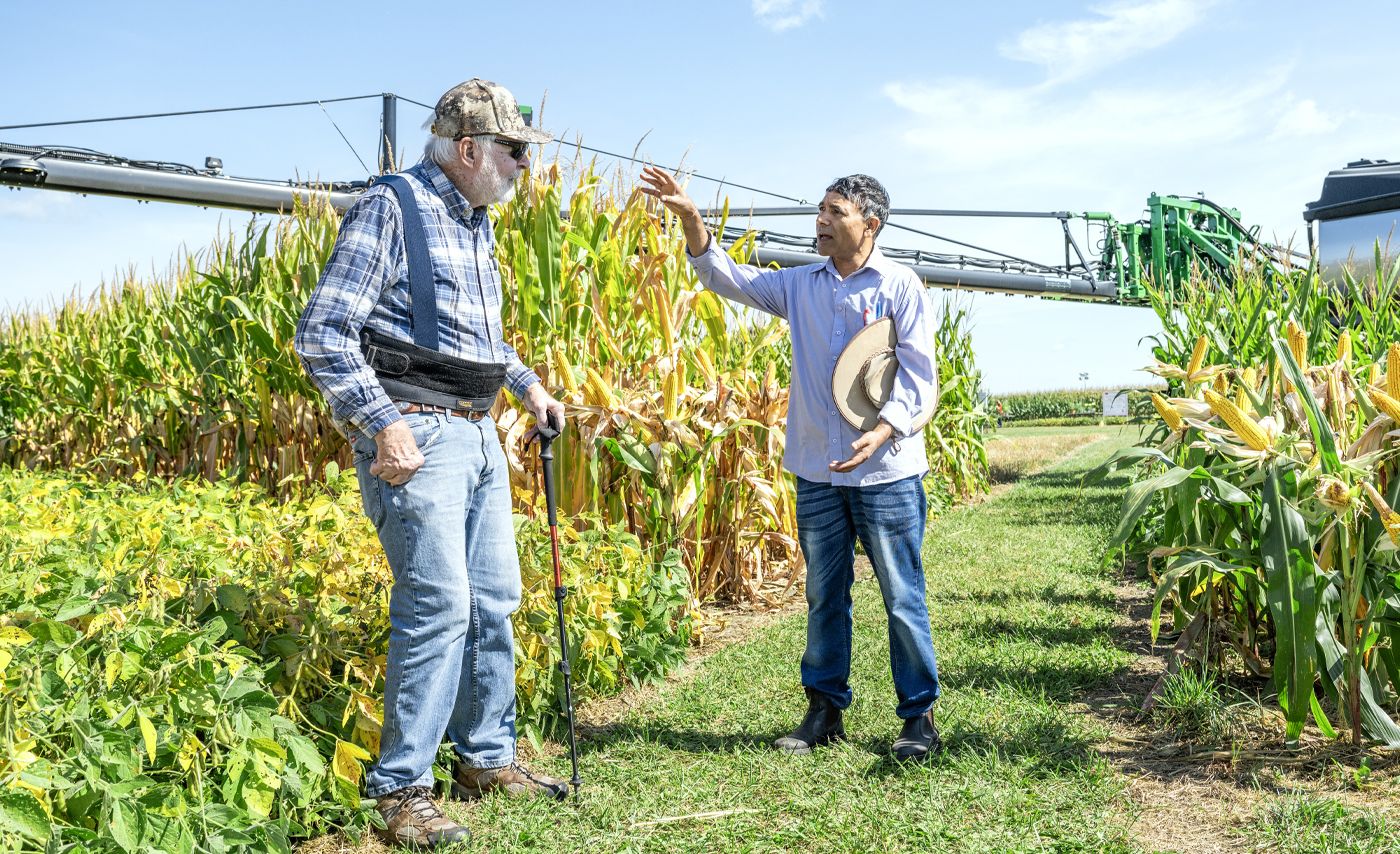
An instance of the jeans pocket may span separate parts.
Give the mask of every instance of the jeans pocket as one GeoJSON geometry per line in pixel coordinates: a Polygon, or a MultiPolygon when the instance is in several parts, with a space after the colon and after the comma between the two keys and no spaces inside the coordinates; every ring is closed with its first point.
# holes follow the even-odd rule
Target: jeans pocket
{"type": "Polygon", "coordinates": [[[403,416],[409,427],[420,453],[425,451],[435,443],[442,433],[445,416],[432,413],[410,413],[403,416]]]}
{"type": "Polygon", "coordinates": [[[357,430],[351,443],[352,455],[352,465],[358,467],[363,461],[372,461],[375,456],[377,448],[375,442],[357,430]]]}
{"type": "Polygon", "coordinates": [[[377,531],[385,520],[386,510],[381,490],[385,485],[382,480],[365,472],[359,479],[362,509],[377,531]]]}

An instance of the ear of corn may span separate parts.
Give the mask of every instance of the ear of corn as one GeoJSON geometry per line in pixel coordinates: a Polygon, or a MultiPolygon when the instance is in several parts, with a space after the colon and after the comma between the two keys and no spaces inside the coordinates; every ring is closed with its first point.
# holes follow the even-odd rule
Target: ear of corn
{"type": "Polygon", "coordinates": [[[1202,333],[1197,339],[1193,349],[1187,369],[1188,378],[1196,373],[1202,368],[1207,351],[1208,343],[1206,336],[1202,333]]]}
{"type": "Polygon", "coordinates": [[[1400,514],[1391,508],[1380,493],[1368,482],[1363,481],[1361,485],[1363,490],[1375,508],[1388,534],[1395,545],[1400,546],[1400,514]]]}
{"type": "Polygon", "coordinates": [[[1184,425],[1183,418],[1161,395],[1154,392],[1150,395],[1154,407],[1169,429],[1174,432],[1182,429],[1184,425]]]}
{"type": "Polygon", "coordinates": [[[1374,405],[1393,420],[1400,424],[1400,402],[1376,386],[1369,386],[1368,391],[1371,400],[1374,405]]]}
{"type": "Polygon", "coordinates": [[[1210,389],[1205,389],[1205,399],[1214,413],[1224,421],[1237,436],[1250,448],[1257,451],[1267,451],[1270,447],[1269,439],[1261,427],[1251,418],[1243,413],[1232,401],[1210,389]]]}
{"type": "Polygon", "coordinates": [[[1336,355],[1336,360],[1344,364],[1349,361],[1352,350],[1352,343],[1350,330],[1344,329],[1338,339],[1336,355]]]}
{"type": "Polygon", "coordinates": [[[1392,343],[1388,349],[1387,354],[1386,381],[1386,392],[1391,398],[1400,400],[1400,343],[1392,343]]]}
{"type": "Polygon", "coordinates": [[[1292,354],[1300,369],[1305,371],[1308,366],[1308,338],[1304,329],[1294,320],[1290,318],[1287,322],[1286,329],[1287,343],[1292,354]]]}
{"type": "Polygon", "coordinates": [[[1333,511],[1339,513],[1346,511],[1350,506],[1350,493],[1345,483],[1336,477],[1324,476],[1319,479],[1315,494],[1317,498],[1324,506],[1333,511]]]}

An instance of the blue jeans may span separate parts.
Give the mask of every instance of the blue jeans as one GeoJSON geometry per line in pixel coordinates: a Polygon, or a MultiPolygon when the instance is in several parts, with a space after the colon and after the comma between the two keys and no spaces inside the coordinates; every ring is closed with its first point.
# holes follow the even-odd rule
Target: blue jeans
{"type": "Polygon", "coordinates": [[[807,642],[801,665],[802,684],[828,697],[841,710],[849,706],[853,698],[849,682],[853,628],[852,589],[855,541],[858,537],[871,561],[882,592],[887,617],[891,667],[898,701],[897,714],[902,719],[916,718],[929,710],[939,696],[938,674],[926,602],[926,592],[921,553],[928,505],[920,475],[891,482],[859,487],[836,486],[797,478],[796,502],[798,538],[807,566],[806,595],[808,606],[807,642]]]}
{"type": "Polygon", "coordinates": [[[389,609],[391,628],[386,667],[384,713],[380,755],[366,776],[366,795],[374,798],[408,786],[432,786],[432,764],[445,734],[467,765],[480,768],[501,767],[513,761],[515,748],[515,673],[511,616],[520,604],[521,580],[513,529],[508,467],[491,418],[473,421],[441,414],[412,413],[404,416],[426,461],[406,484],[395,487],[369,473],[376,449],[374,442],[360,435],[353,444],[364,509],[375,526],[394,576],[389,609]]]}

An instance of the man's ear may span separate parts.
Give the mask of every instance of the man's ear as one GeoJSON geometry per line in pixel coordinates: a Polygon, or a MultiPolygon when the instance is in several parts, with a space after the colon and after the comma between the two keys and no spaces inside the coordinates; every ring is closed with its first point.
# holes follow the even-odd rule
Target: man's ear
{"type": "Polygon", "coordinates": [[[877,217],[867,217],[865,221],[866,231],[873,235],[878,233],[881,225],[881,220],[877,217]]]}
{"type": "Polygon", "coordinates": [[[473,138],[468,136],[457,141],[457,151],[460,159],[468,165],[474,165],[477,157],[478,151],[477,147],[473,138]]]}

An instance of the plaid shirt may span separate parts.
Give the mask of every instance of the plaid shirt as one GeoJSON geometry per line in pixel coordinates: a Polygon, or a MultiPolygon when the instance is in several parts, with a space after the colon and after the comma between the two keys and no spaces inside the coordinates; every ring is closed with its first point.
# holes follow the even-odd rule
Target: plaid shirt
{"type": "MultiPolygon", "coordinates": [[[[375,184],[346,212],[330,256],[297,327],[294,347],[313,382],[326,397],[338,426],[349,436],[352,427],[371,437],[402,417],[366,363],[359,346],[363,327],[411,343],[410,288],[401,209],[389,187],[375,184]]],[[[484,207],[473,209],[437,164],[425,161],[403,172],[413,187],[422,217],[437,290],[440,352],[468,360],[506,364],[506,387],[519,399],[538,378],[503,339],[501,316],[502,291],[491,222],[484,207]]]]}

